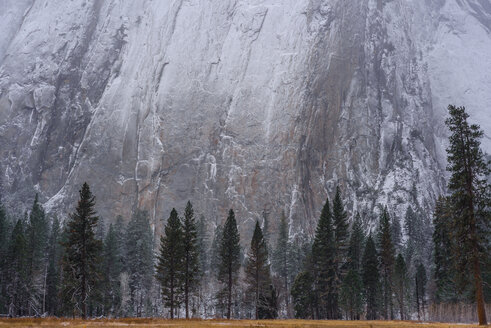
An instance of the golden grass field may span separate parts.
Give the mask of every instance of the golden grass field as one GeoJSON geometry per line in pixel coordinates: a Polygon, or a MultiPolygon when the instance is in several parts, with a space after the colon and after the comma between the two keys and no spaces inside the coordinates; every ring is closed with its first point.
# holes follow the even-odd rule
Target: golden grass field
{"type": "Polygon", "coordinates": [[[251,320],[179,320],[153,319],[135,319],[131,318],[119,319],[101,319],[87,320],[55,318],[40,319],[26,318],[18,319],[0,319],[0,328],[9,327],[15,328],[22,327],[50,327],[57,328],[68,327],[72,328],[107,327],[128,327],[132,328],[169,327],[197,328],[216,327],[230,327],[234,328],[251,327],[274,328],[280,327],[295,328],[353,328],[357,327],[364,328],[387,328],[391,327],[412,328],[446,328],[455,327],[461,328],[480,327],[475,325],[444,323],[425,323],[410,321],[323,321],[301,320],[261,320],[257,321],[251,320]]]}

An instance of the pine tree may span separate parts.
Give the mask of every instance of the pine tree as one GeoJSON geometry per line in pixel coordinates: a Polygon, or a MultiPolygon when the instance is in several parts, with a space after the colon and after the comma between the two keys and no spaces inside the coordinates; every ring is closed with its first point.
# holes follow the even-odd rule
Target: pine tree
{"type": "Polygon", "coordinates": [[[8,265],[7,274],[8,279],[7,292],[10,306],[9,311],[9,316],[21,316],[27,314],[28,288],[28,254],[27,241],[25,237],[22,220],[18,220],[12,232],[7,253],[7,261],[8,265]]]}
{"type": "Polygon", "coordinates": [[[473,281],[478,313],[479,325],[487,325],[484,302],[482,274],[481,273],[482,260],[489,256],[488,247],[489,228],[491,221],[490,209],[491,197],[490,185],[487,179],[490,172],[489,165],[484,159],[484,155],[480,147],[480,140],[484,134],[478,125],[469,125],[467,120],[469,116],[466,112],[464,107],[456,107],[450,104],[448,108],[450,116],[445,122],[451,133],[447,150],[448,171],[452,173],[448,186],[453,207],[454,219],[454,228],[456,232],[459,272],[463,274],[470,271],[473,275],[473,281]]]}
{"type": "Polygon", "coordinates": [[[456,303],[458,299],[456,291],[457,290],[456,281],[456,271],[452,255],[454,247],[452,240],[452,215],[448,198],[440,197],[436,202],[433,222],[434,228],[433,236],[434,252],[434,264],[433,277],[436,285],[435,298],[435,303],[448,302],[456,303]]]}
{"type": "Polygon", "coordinates": [[[423,264],[419,263],[417,266],[415,277],[415,295],[416,305],[418,320],[421,320],[421,311],[424,317],[426,301],[426,286],[427,280],[426,271],[423,264]]]}
{"type": "Polygon", "coordinates": [[[272,263],[274,271],[278,274],[283,283],[283,287],[284,291],[287,314],[288,317],[290,317],[289,300],[290,291],[289,290],[289,286],[290,266],[291,262],[289,257],[291,250],[290,252],[289,234],[288,229],[289,229],[287,220],[283,211],[282,213],[280,221],[278,237],[272,263]]]}
{"type": "Polygon", "coordinates": [[[183,234],[182,225],[177,212],[173,207],[165,229],[165,235],[161,236],[160,245],[160,253],[158,257],[158,263],[156,267],[157,272],[156,277],[161,285],[163,298],[166,306],[170,308],[170,318],[174,319],[174,310],[179,306],[179,299],[182,293],[184,276],[183,278],[183,273],[185,265],[184,254],[183,234]]]}
{"type": "Polygon", "coordinates": [[[366,316],[368,320],[375,320],[379,318],[380,299],[380,295],[379,291],[380,287],[379,268],[379,262],[375,242],[370,234],[366,241],[362,263],[364,294],[366,305],[366,316]]]}
{"type": "Polygon", "coordinates": [[[227,319],[230,319],[231,315],[232,297],[232,290],[237,278],[237,274],[240,268],[240,236],[237,227],[234,211],[231,208],[223,229],[223,236],[221,240],[219,252],[220,256],[219,271],[219,281],[226,285],[225,293],[227,297],[227,319]]]}
{"type": "Polygon", "coordinates": [[[357,214],[353,223],[351,233],[348,250],[347,267],[348,271],[343,280],[343,283],[341,289],[341,304],[347,315],[352,320],[359,320],[362,311],[363,299],[363,287],[361,277],[361,270],[362,252],[364,240],[364,236],[362,228],[360,215],[357,214]]]}
{"type": "Polygon", "coordinates": [[[215,227],[213,238],[210,250],[210,269],[213,275],[213,276],[218,278],[220,265],[221,261],[220,252],[221,241],[223,237],[223,226],[219,224],[215,227]]]}
{"type": "Polygon", "coordinates": [[[335,255],[334,260],[335,264],[335,274],[332,291],[332,318],[337,319],[341,318],[341,314],[339,310],[339,293],[345,273],[345,268],[343,267],[346,260],[347,243],[349,234],[348,231],[348,226],[347,215],[345,211],[343,202],[341,198],[341,192],[339,186],[337,186],[335,197],[333,203],[333,209],[332,213],[335,239],[335,255]]]}
{"type": "Polygon", "coordinates": [[[313,278],[309,271],[303,271],[297,275],[292,286],[291,296],[292,296],[295,314],[295,318],[302,319],[314,318],[314,297],[313,282],[313,278]]]}
{"type": "Polygon", "coordinates": [[[254,233],[251,242],[251,244],[245,268],[246,282],[248,286],[248,289],[254,297],[253,301],[255,310],[255,316],[256,320],[260,318],[259,314],[262,308],[269,306],[261,302],[261,301],[269,291],[269,286],[271,283],[270,270],[268,262],[268,253],[266,245],[259,222],[256,221],[254,233]]]}
{"type": "Polygon", "coordinates": [[[183,237],[184,259],[184,301],[185,305],[186,319],[189,318],[189,296],[199,282],[199,251],[197,247],[198,243],[197,236],[197,230],[194,217],[194,213],[191,202],[188,201],[185,209],[183,227],[183,237]]]}
{"type": "Polygon", "coordinates": [[[394,291],[399,308],[400,319],[404,321],[406,312],[405,308],[406,304],[405,300],[408,294],[408,282],[407,269],[405,261],[402,255],[398,254],[395,264],[393,277],[394,287],[394,291]]]}
{"type": "Polygon", "coordinates": [[[385,207],[380,217],[379,231],[378,236],[379,251],[382,283],[383,299],[383,313],[385,319],[394,319],[392,296],[392,277],[394,268],[395,256],[395,250],[392,242],[390,220],[387,208],[385,207]]]}
{"type": "Polygon", "coordinates": [[[140,317],[146,315],[145,312],[149,310],[147,306],[150,301],[150,296],[149,292],[152,286],[153,270],[154,265],[153,256],[153,236],[149,220],[147,211],[136,209],[127,227],[125,239],[125,268],[129,275],[130,303],[130,315],[140,317]]]}
{"type": "Polygon", "coordinates": [[[123,271],[122,254],[121,236],[119,236],[116,228],[110,223],[109,228],[104,240],[103,263],[104,285],[105,292],[104,293],[104,313],[106,314],[117,315],[121,304],[121,297],[120,276],[123,271]]]}
{"type": "Polygon", "coordinates": [[[88,184],[84,183],[81,190],[79,191],[80,199],[74,213],[70,214],[70,219],[66,227],[67,235],[67,240],[63,245],[65,250],[63,261],[63,292],[66,301],[70,299],[75,311],[80,311],[81,316],[85,319],[88,313],[88,308],[87,306],[91,299],[96,293],[95,287],[101,279],[100,269],[102,244],[100,240],[95,239],[95,229],[98,220],[95,209],[95,198],[91,192],[88,184]]]}
{"type": "Polygon", "coordinates": [[[349,267],[359,272],[361,270],[361,266],[363,251],[363,247],[365,240],[365,236],[363,230],[361,219],[359,213],[357,213],[354,221],[352,226],[350,239],[349,243],[348,254],[349,267]]]}
{"type": "Polygon", "coordinates": [[[32,315],[31,310],[36,311],[38,315],[42,310],[45,280],[46,271],[46,251],[48,235],[48,221],[46,218],[45,213],[40,203],[39,204],[38,194],[36,194],[32,208],[29,217],[26,234],[27,240],[27,263],[30,299],[29,302],[29,314],[32,315]]]}
{"type": "Polygon", "coordinates": [[[319,319],[327,318],[328,319],[333,319],[338,317],[337,300],[333,299],[338,296],[333,292],[336,271],[335,264],[335,258],[336,244],[333,225],[332,224],[332,216],[329,205],[329,200],[327,199],[323,208],[321,214],[317,227],[312,248],[312,260],[314,280],[314,286],[315,298],[317,301],[315,312],[315,316],[319,319]]]}
{"type": "Polygon", "coordinates": [[[46,280],[46,291],[45,308],[43,312],[46,311],[50,315],[59,315],[59,300],[58,296],[60,288],[61,274],[61,259],[62,253],[60,241],[61,230],[59,221],[56,216],[53,220],[48,245],[49,245],[48,252],[48,268],[46,280]]]}

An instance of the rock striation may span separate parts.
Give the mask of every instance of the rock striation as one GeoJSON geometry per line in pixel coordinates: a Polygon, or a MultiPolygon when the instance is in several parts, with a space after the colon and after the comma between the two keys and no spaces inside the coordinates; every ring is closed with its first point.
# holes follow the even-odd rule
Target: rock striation
{"type": "Polygon", "coordinates": [[[35,192],[40,192],[47,210],[64,215],[73,208],[79,186],[85,181],[94,187],[100,214],[110,220],[120,214],[127,218],[136,206],[148,210],[158,234],[172,206],[181,210],[188,199],[204,214],[211,226],[224,220],[229,207],[235,208],[243,237],[248,239],[255,221],[268,212],[274,227],[282,210],[290,218],[292,238],[299,232],[312,233],[323,201],[340,183],[351,212],[360,211],[370,227],[380,204],[388,204],[391,212],[401,217],[409,202],[429,212],[445,185],[445,109],[448,103],[464,104],[486,133],[484,148],[491,151],[491,6],[487,0],[212,0],[133,1],[115,0],[5,0],[0,2],[0,169],[4,198],[10,207],[28,206],[35,192]]]}

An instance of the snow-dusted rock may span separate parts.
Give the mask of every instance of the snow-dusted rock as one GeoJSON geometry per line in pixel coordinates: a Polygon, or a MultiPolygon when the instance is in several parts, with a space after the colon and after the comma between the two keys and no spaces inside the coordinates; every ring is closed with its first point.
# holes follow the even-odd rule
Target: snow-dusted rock
{"type": "Polygon", "coordinates": [[[188,199],[212,222],[223,221],[229,208],[235,208],[245,241],[263,210],[269,211],[273,226],[283,209],[290,218],[292,235],[302,229],[311,233],[324,200],[340,183],[352,211],[361,211],[370,223],[379,204],[388,204],[391,211],[400,217],[409,203],[430,210],[436,197],[444,191],[445,141],[444,114],[447,103],[463,104],[487,133],[484,147],[490,152],[491,114],[491,9],[487,0],[390,1],[374,0],[184,0],[164,1],[64,0],[34,1],[5,0],[0,2],[0,164],[5,199],[10,206],[28,205],[35,191],[41,192],[47,209],[64,214],[73,207],[79,186],[85,181],[94,187],[100,214],[110,220],[120,213],[127,218],[136,206],[149,210],[158,233],[172,206],[181,210],[188,199]]]}

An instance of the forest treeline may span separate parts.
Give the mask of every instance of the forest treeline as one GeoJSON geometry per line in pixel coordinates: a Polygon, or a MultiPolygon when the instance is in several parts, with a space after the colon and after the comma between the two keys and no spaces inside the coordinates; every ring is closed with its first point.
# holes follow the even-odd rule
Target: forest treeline
{"type": "Polygon", "coordinates": [[[270,228],[268,212],[255,224],[251,240],[242,243],[234,212],[231,208],[226,219],[209,233],[204,216],[197,216],[189,201],[180,216],[174,208],[166,219],[161,239],[156,241],[147,211],[137,209],[127,221],[120,215],[108,225],[95,212],[95,198],[87,183],[83,185],[74,211],[61,223],[58,218],[47,216],[36,195],[31,209],[20,217],[7,213],[0,200],[0,314],[12,316],[40,316],[123,317],[134,316],[255,318],[368,319],[427,319],[430,305],[475,304],[479,323],[486,323],[485,302],[491,302],[490,205],[489,165],[480,147],[482,132],[477,125],[468,124],[465,108],[449,106],[449,116],[446,123],[451,132],[448,150],[448,169],[451,175],[448,185],[448,194],[440,197],[430,218],[416,205],[408,205],[404,217],[398,218],[386,207],[380,207],[378,221],[372,229],[358,212],[350,218],[344,206],[342,191],[338,186],[330,202],[329,196],[322,209],[314,236],[310,237],[301,232],[291,233],[287,216],[282,212],[275,234],[270,228]]]}

